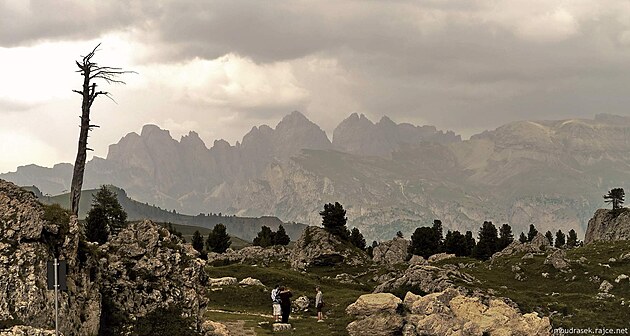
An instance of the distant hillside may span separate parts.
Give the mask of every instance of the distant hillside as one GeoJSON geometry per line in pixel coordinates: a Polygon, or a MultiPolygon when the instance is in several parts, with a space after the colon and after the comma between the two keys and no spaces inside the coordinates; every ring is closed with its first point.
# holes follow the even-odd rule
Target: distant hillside
{"type": "MultiPolygon", "coordinates": [[[[136,201],[128,197],[123,189],[112,186],[111,188],[116,192],[118,200],[127,213],[129,221],[148,219],[158,222],[177,224],[212,229],[216,224],[221,223],[225,225],[229,234],[250,241],[254,239],[262,226],[267,226],[275,230],[282,224],[292,240],[297,240],[306,226],[298,223],[284,223],[276,217],[265,216],[256,218],[246,217],[238,217],[233,215],[213,214],[201,214],[194,216],[181,214],[136,201]]],[[[44,196],[36,186],[22,188],[33,192],[43,204],[59,204],[63,207],[69,208],[69,193],[53,196],[44,196]]],[[[83,220],[91,206],[92,197],[99,189],[83,190],[81,198],[79,217],[83,220]]]]}

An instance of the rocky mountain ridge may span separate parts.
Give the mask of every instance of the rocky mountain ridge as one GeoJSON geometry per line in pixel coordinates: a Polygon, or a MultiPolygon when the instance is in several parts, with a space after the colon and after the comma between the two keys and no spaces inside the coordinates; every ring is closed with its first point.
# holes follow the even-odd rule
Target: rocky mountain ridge
{"type": "MultiPolygon", "coordinates": [[[[581,236],[586,228],[586,222],[601,203],[601,194],[613,187],[626,187],[630,177],[630,118],[601,114],[592,119],[514,122],[463,141],[452,132],[439,131],[431,127],[395,123],[386,117],[374,124],[364,116],[352,115],[338,126],[331,142],[320,128],[298,112],[293,112],[280,121],[275,129],[264,125],[254,128],[235,146],[218,139],[209,150],[194,131],[178,141],[156,126],[146,125],[140,135],[131,133],[112,146],[106,159],[94,158],[86,167],[86,188],[93,188],[105,183],[123,187],[133,198],[183,213],[219,212],[248,216],[272,215],[283,220],[315,225],[321,222],[318,213],[324,203],[340,201],[348,211],[349,225],[359,227],[369,239],[390,239],[398,229],[409,235],[416,227],[440,218],[450,229],[475,230],[485,220],[510,223],[516,232],[523,230],[532,222],[541,230],[576,229],[581,236]]],[[[72,168],[65,164],[49,168],[29,166],[0,176],[22,185],[38,185],[45,193],[68,189],[72,168]]]]}

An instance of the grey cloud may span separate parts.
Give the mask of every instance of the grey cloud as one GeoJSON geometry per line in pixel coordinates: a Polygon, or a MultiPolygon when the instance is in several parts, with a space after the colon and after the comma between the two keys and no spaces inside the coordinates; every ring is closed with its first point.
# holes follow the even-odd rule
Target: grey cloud
{"type": "Polygon", "coordinates": [[[332,78],[296,75],[296,80],[310,91],[308,101],[256,107],[230,107],[247,119],[270,119],[295,109],[304,109],[322,121],[328,115],[340,120],[353,111],[340,111],[339,106],[353,106],[374,118],[387,114],[394,119],[426,121],[447,128],[491,128],[515,119],[577,117],[589,117],[598,112],[628,113],[623,107],[629,103],[624,89],[630,85],[630,47],[622,37],[630,28],[624,19],[625,9],[613,1],[580,2],[587,7],[575,9],[575,29],[561,30],[550,38],[544,38],[545,27],[528,24],[518,7],[533,7],[545,2],[513,2],[515,15],[499,13],[485,1],[329,1],[188,1],[132,1],[129,8],[122,2],[104,2],[104,7],[88,8],[67,2],[35,1],[28,16],[3,15],[0,25],[0,45],[11,45],[48,38],[83,37],[117,29],[135,29],[137,41],[155,49],[153,61],[180,61],[193,58],[212,59],[232,52],[261,63],[286,62],[299,66],[309,57],[336,60],[345,73],[344,84],[334,83],[332,78]],[[323,93],[322,87],[341,85],[351,98],[341,104],[332,93],[323,93]],[[538,29],[535,33],[523,31],[532,28],[538,29]]]}
{"type": "Polygon", "coordinates": [[[33,0],[31,1],[18,1],[11,4],[4,1],[0,2],[0,46],[9,47],[27,45],[44,40],[74,40],[95,38],[108,31],[120,29],[135,24],[139,24],[138,13],[147,10],[141,4],[135,1],[128,2],[122,1],[102,1],[90,2],[61,0],[57,1],[33,0]]]}

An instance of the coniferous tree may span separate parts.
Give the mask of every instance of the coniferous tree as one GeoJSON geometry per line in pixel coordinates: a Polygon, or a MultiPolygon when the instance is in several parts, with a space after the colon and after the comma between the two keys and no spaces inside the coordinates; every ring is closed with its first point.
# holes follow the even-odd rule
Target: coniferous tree
{"type": "Polygon", "coordinates": [[[396,237],[400,238],[404,238],[404,236],[402,232],[401,231],[397,231],[396,236],[396,237]]]}
{"type": "Polygon", "coordinates": [[[519,242],[524,243],[528,242],[527,241],[527,238],[525,234],[526,233],[521,232],[520,236],[519,237],[519,242]]]}
{"type": "Polygon", "coordinates": [[[454,254],[457,256],[465,256],[469,255],[467,251],[467,244],[466,237],[458,231],[452,231],[448,230],[444,240],[444,251],[447,253],[454,254]]]}
{"type": "Polygon", "coordinates": [[[347,218],[345,217],[346,211],[340,203],[336,202],[334,204],[330,203],[324,205],[324,210],[319,213],[322,217],[322,224],[327,231],[336,236],[344,240],[349,240],[349,232],[346,226],[347,218]]]}
{"type": "Polygon", "coordinates": [[[500,231],[498,243],[498,251],[502,250],[512,243],[514,239],[511,226],[510,225],[506,223],[501,226],[500,231]]]}
{"type": "Polygon", "coordinates": [[[473,256],[478,259],[484,260],[488,260],[497,250],[498,244],[498,235],[496,227],[489,221],[485,221],[480,229],[478,238],[478,242],[474,251],[473,256]]]}
{"type": "Polygon", "coordinates": [[[560,248],[565,245],[566,241],[566,237],[564,233],[560,230],[558,230],[556,234],[555,247],[560,248]]]}
{"type": "Polygon", "coordinates": [[[577,234],[574,229],[571,229],[569,232],[567,242],[567,246],[571,248],[576,247],[578,244],[578,239],[577,234]]]}
{"type": "Polygon", "coordinates": [[[197,230],[196,230],[193,235],[191,244],[194,249],[201,253],[203,252],[204,248],[204,239],[202,234],[197,230]]]}
{"type": "Polygon", "coordinates": [[[432,255],[438,253],[439,246],[439,242],[437,239],[436,231],[431,227],[420,227],[415,230],[411,237],[411,242],[408,249],[408,253],[412,255],[419,255],[427,258],[432,255]]]}
{"type": "Polygon", "coordinates": [[[215,225],[212,231],[208,235],[206,242],[207,250],[218,253],[224,253],[231,244],[230,238],[227,233],[226,228],[223,224],[219,223],[220,224],[215,225]]]}
{"type": "Polygon", "coordinates": [[[615,210],[621,208],[623,203],[624,203],[625,193],[623,188],[616,188],[612,189],[605,195],[602,197],[605,199],[605,203],[612,203],[612,209],[615,210]]]}
{"type": "Polygon", "coordinates": [[[374,249],[375,248],[380,244],[376,241],[373,241],[371,245],[374,249]]]}
{"type": "Polygon", "coordinates": [[[437,219],[435,220],[434,220],[432,228],[434,230],[435,238],[436,242],[437,240],[437,247],[434,253],[438,253],[442,251],[443,247],[443,228],[441,220],[437,219]]]}
{"type": "Polygon", "coordinates": [[[552,235],[551,231],[547,231],[545,234],[545,236],[548,240],[550,245],[554,246],[553,245],[553,233],[552,235]]]}
{"type": "Polygon", "coordinates": [[[464,256],[472,256],[474,250],[476,246],[476,242],[471,231],[466,231],[465,235],[466,247],[466,251],[464,256]]]}
{"type": "Polygon", "coordinates": [[[109,233],[116,233],[126,226],[126,221],[127,215],[118,201],[115,193],[110,190],[107,186],[103,185],[93,197],[92,202],[92,206],[87,215],[86,220],[86,238],[90,241],[97,242],[101,244],[108,240],[109,233]]]}
{"type": "Polygon", "coordinates": [[[108,240],[109,234],[107,224],[108,221],[104,209],[100,208],[94,208],[89,211],[86,218],[86,237],[87,241],[94,242],[100,244],[104,244],[108,240]]]}
{"type": "Polygon", "coordinates": [[[275,241],[275,235],[271,228],[267,226],[262,226],[260,231],[254,239],[253,241],[253,245],[256,246],[266,247],[274,245],[275,241]]]}
{"type": "Polygon", "coordinates": [[[273,236],[273,239],[274,245],[281,245],[285,246],[289,244],[291,239],[290,238],[286,232],[286,231],[282,225],[279,225],[278,229],[273,236]]]}
{"type": "Polygon", "coordinates": [[[532,224],[530,224],[529,231],[527,236],[527,240],[530,241],[531,241],[535,238],[538,233],[538,232],[534,225],[532,224]]]}
{"type": "Polygon", "coordinates": [[[366,246],[366,242],[363,236],[360,232],[358,228],[354,227],[351,231],[350,237],[349,240],[352,244],[360,249],[364,250],[366,246]]]}

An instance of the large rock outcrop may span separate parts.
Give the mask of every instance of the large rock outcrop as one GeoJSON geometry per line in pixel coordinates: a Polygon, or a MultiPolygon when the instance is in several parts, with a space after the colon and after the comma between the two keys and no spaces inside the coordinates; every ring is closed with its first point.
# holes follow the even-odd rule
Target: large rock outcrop
{"type": "Polygon", "coordinates": [[[188,244],[184,244],[180,238],[170,234],[168,230],[150,221],[131,223],[98,249],[104,257],[100,260],[102,271],[102,289],[104,309],[112,315],[119,313],[126,317],[119,321],[110,321],[113,325],[108,327],[126,330],[134,325],[133,321],[161,309],[177,308],[182,317],[190,318],[194,321],[196,329],[200,327],[207,302],[204,294],[208,279],[204,270],[205,262],[198,258],[198,253],[188,244]]]}
{"type": "MultiPolygon", "coordinates": [[[[0,179],[0,320],[1,324],[24,324],[35,328],[25,328],[24,330],[54,329],[54,291],[47,290],[46,281],[47,262],[52,261],[56,253],[59,259],[67,261],[68,271],[67,284],[69,289],[59,293],[59,329],[65,335],[93,335],[98,333],[101,297],[97,286],[98,272],[95,259],[84,252],[83,246],[79,247],[80,228],[76,218],[70,218],[66,212],[57,207],[45,207],[38,203],[34,195],[0,179]]],[[[23,330],[16,326],[14,330],[23,330]]]]}
{"type": "Polygon", "coordinates": [[[493,254],[490,260],[493,262],[498,258],[507,256],[518,253],[535,253],[544,252],[550,248],[551,248],[551,244],[547,238],[539,232],[530,242],[521,243],[519,240],[515,240],[502,250],[493,254]]]}
{"type": "Polygon", "coordinates": [[[369,258],[366,253],[353,246],[348,242],[344,242],[321,227],[310,226],[305,229],[303,234],[292,249],[289,258],[292,269],[303,270],[311,266],[329,266],[341,264],[352,265],[361,265],[369,263],[369,258]]]}
{"type": "Polygon", "coordinates": [[[596,211],[592,219],[589,220],[585,236],[584,243],[587,244],[596,241],[603,241],[626,240],[630,239],[630,209],[623,208],[615,210],[601,209],[596,211]]]}
{"type": "Polygon", "coordinates": [[[408,292],[405,298],[404,302],[391,294],[387,293],[362,295],[356,302],[347,307],[346,313],[358,319],[347,326],[347,330],[351,336],[366,335],[379,335],[386,336],[393,335],[418,336],[452,336],[475,335],[532,335],[541,336],[550,335],[551,326],[548,317],[541,318],[535,313],[521,314],[508,299],[498,298],[482,298],[465,294],[455,289],[449,289],[444,291],[421,296],[408,292]]]}
{"type": "Polygon", "coordinates": [[[380,264],[391,265],[405,262],[408,254],[407,250],[410,242],[406,239],[397,237],[391,240],[383,242],[376,247],[373,251],[373,261],[380,264]]]}
{"type": "MultiPolygon", "coordinates": [[[[182,327],[202,332],[202,318],[206,304],[205,291],[207,277],[204,271],[205,262],[198,258],[198,253],[167,230],[149,221],[131,223],[101,246],[81,240],[81,227],[75,217],[71,217],[68,212],[57,206],[44,206],[37,202],[35,195],[0,179],[0,328],[9,327],[0,331],[1,335],[48,335],[50,329],[54,329],[54,291],[46,289],[46,264],[56,256],[68,264],[67,291],[59,292],[59,329],[64,336],[86,336],[99,334],[110,335],[130,334],[138,324],[146,329],[153,321],[167,318],[182,327]]],[[[156,331],[153,335],[164,335],[170,332],[156,331]]],[[[204,335],[215,335],[211,330],[204,335]]]]}

